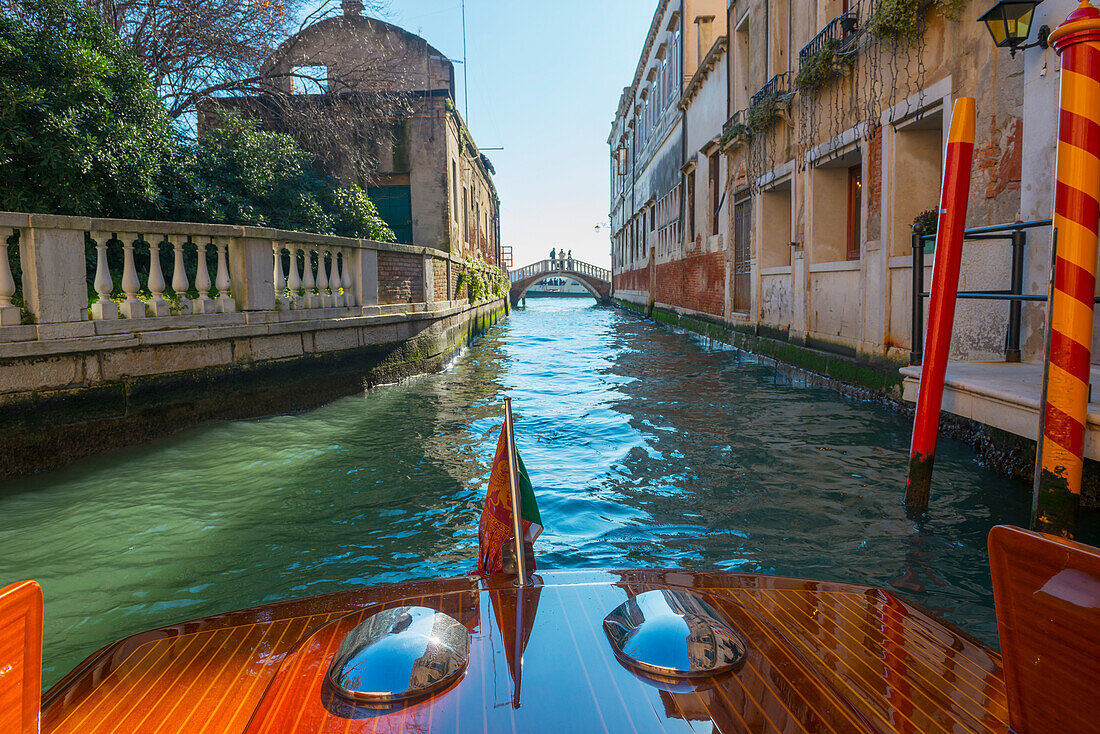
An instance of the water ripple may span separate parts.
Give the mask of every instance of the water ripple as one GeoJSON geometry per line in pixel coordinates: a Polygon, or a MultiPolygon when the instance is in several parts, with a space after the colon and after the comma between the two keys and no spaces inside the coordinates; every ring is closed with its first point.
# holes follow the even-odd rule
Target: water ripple
{"type": "MultiPolygon", "coordinates": [[[[931,514],[920,524],[907,518],[900,502],[909,432],[908,422],[881,406],[849,400],[789,378],[741,354],[583,301],[530,299],[529,309],[515,313],[464,353],[448,372],[378,389],[301,414],[205,425],[142,447],[112,453],[51,473],[0,485],[0,582],[36,577],[47,595],[45,678],[51,683],[96,648],[125,634],[190,618],[281,599],[389,581],[464,573],[474,566],[477,521],[501,419],[503,395],[513,396],[519,448],[532,475],[547,529],[538,545],[540,568],[705,567],[840,580],[890,587],[935,610],[990,643],[997,642],[984,538],[993,523],[1027,523],[1028,487],[978,467],[970,450],[950,439],[940,443],[931,514]]],[[[1084,517],[1085,537],[1095,537],[1097,517],[1084,517]]]]}

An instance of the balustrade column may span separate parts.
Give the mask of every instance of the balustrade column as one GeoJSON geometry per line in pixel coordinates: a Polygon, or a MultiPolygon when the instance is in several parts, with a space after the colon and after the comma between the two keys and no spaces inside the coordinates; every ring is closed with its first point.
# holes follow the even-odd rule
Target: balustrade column
{"type": "Polygon", "coordinates": [[[321,248],[318,252],[318,261],[317,286],[321,307],[328,308],[333,307],[333,299],[329,292],[329,280],[326,269],[325,255],[327,251],[321,248]]]}
{"type": "Polygon", "coordinates": [[[290,294],[290,303],[293,308],[302,308],[301,283],[297,258],[299,250],[298,246],[291,243],[288,247],[290,258],[289,262],[290,268],[287,284],[290,294]]]}
{"type": "Polygon", "coordinates": [[[344,299],[340,291],[342,284],[340,276],[338,259],[339,259],[340,248],[333,248],[331,256],[331,275],[330,286],[334,307],[342,307],[344,304],[344,299]]]}
{"type": "Polygon", "coordinates": [[[6,326],[19,325],[21,321],[20,309],[12,304],[12,299],[16,292],[16,285],[9,265],[8,254],[9,243],[6,234],[0,233],[0,326],[6,326]]]}
{"type": "Polygon", "coordinates": [[[98,300],[91,308],[91,316],[93,320],[113,320],[118,318],[119,314],[118,306],[110,298],[114,286],[108,263],[108,245],[112,238],[105,233],[91,233],[95,243],[97,257],[96,270],[93,284],[98,296],[98,300]]]}
{"type": "Polygon", "coordinates": [[[291,302],[284,292],[287,287],[286,279],[283,273],[282,262],[282,245],[276,241],[272,241],[272,247],[274,258],[274,262],[273,279],[276,302],[284,310],[289,310],[291,302]]]}
{"type": "Polygon", "coordinates": [[[123,240],[124,262],[122,285],[126,298],[119,308],[121,313],[127,320],[146,317],[145,304],[137,298],[140,288],[140,283],[137,273],[134,257],[134,247],[137,242],[127,239],[123,240]]]}
{"type": "Polygon", "coordinates": [[[217,270],[216,283],[219,293],[217,300],[217,310],[221,313],[231,313],[236,311],[236,304],[229,293],[231,282],[227,261],[227,245],[224,240],[216,243],[217,253],[217,270]]]}
{"type": "Polygon", "coordinates": [[[350,265],[353,251],[349,248],[341,248],[341,267],[340,271],[341,283],[344,292],[343,299],[345,307],[350,307],[355,305],[355,296],[350,265]]]}
{"type": "MultiPolygon", "coordinates": [[[[207,243],[196,243],[197,264],[196,283],[196,289],[199,297],[191,305],[193,314],[211,314],[217,311],[215,301],[209,297],[209,292],[212,285],[207,260],[207,243]]],[[[210,245],[214,244],[211,239],[210,245]]]]}
{"type": "Polygon", "coordinates": [[[172,288],[179,300],[181,314],[191,313],[191,303],[187,293],[190,287],[189,279],[186,272],[184,246],[191,243],[191,237],[184,238],[177,236],[173,246],[174,250],[172,288]]]}
{"type": "MultiPolygon", "coordinates": [[[[155,241],[149,242],[150,260],[148,286],[152,296],[147,304],[149,313],[155,317],[167,316],[171,312],[168,302],[164,299],[163,294],[166,286],[160,261],[159,252],[160,243],[155,241]]],[[[145,242],[143,235],[139,241],[145,242]]]]}
{"type": "Polygon", "coordinates": [[[304,249],[304,274],[303,285],[305,292],[305,300],[307,308],[317,308],[321,306],[321,300],[319,295],[315,293],[316,285],[312,260],[313,248],[307,246],[304,249]]]}

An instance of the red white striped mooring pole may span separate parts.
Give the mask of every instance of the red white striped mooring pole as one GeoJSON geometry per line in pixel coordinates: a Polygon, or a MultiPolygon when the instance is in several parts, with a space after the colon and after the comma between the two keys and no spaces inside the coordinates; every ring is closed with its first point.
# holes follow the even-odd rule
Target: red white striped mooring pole
{"type": "Polygon", "coordinates": [[[975,134],[975,99],[970,97],[960,97],[955,102],[945,159],[930,298],[928,325],[911,447],[905,502],[908,507],[920,510],[926,508],[928,504],[945,377],[950,348],[961,263],[961,255],[968,204],[975,134]]]}
{"type": "Polygon", "coordinates": [[[1050,304],[1049,362],[1046,372],[1043,435],[1039,437],[1032,520],[1033,529],[1066,537],[1075,536],[1080,496],[1089,388],[1095,282],[1100,224],[1100,10],[1085,0],[1048,38],[1061,59],[1061,84],[1053,226],[1057,236],[1053,296],[1050,304]]]}

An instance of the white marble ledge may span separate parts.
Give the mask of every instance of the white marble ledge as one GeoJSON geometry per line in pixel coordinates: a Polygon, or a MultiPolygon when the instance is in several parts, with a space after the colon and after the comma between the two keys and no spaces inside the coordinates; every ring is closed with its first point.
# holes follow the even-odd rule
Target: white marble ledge
{"type": "MultiPolygon", "coordinates": [[[[1043,366],[1041,362],[1008,363],[1004,362],[963,362],[951,361],[948,366],[944,387],[943,410],[1030,439],[1035,439],[1038,433],[1040,399],[1042,391],[1043,366]]],[[[1086,457],[1100,460],[1100,402],[1093,401],[1088,405],[1086,439],[1086,457]]],[[[904,377],[903,398],[914,403],[918,396],[921,373],[921,366],[909,366],[899,370],[904,377]]],[[[1100,365],[1092,365],[1091,382],[1100,385],[1100,365]]]]}

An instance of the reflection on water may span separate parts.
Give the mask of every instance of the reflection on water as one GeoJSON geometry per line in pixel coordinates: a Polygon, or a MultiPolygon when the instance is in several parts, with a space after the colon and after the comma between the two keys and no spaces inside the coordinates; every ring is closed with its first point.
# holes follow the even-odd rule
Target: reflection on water
{"type": "MultiPolygon", "coordinates": [[[[460,574],[475,567],[477,522],[501,416],[501,395],[513,395],[519,447],[531,474],[547,529],[538,542],[539,568],[682,566],[719,568],[857,582],[894,588],[992,644],[996,638],[984,537],[994,523],[1027,524],[1028,487],[977,466],[969,449],[951,440],[940,443],[931,514],[923,524],[907,519],[901,503],[909,425],[886,408],[789,381],[767,366],[583,300],[535,300],[480,340],[448,371],[341,400],[308,413],[202,426],[143,447],[111,453],[55,472],[0,485],[0,582],[36,577],[46,594],[46,681],[52,683],[94,649],[125,634],[181,620],[280,599],[409,578],[460,574]]],[[[1082,521],[1086,534],[1098,527],[1094,514],[1082,521]]]]}

